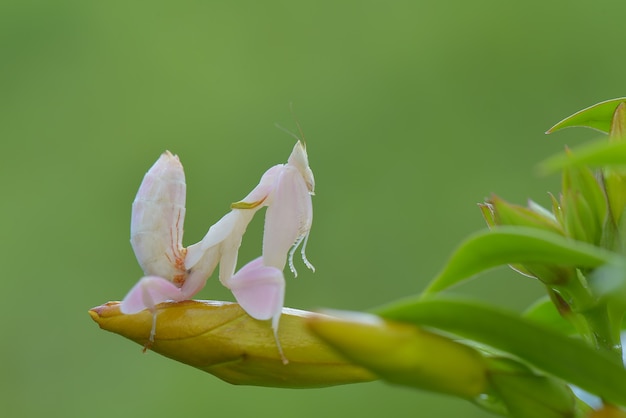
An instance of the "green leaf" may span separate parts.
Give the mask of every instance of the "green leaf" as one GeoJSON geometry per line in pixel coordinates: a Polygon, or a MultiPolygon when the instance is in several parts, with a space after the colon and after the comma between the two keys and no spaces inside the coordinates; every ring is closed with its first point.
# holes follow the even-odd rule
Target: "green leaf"
{"type": "Polygon", "coordinates": [[[516,356],[534,366],[592,393],[618,404],[626,405],[626,371],[622,364],[605,352],[597,351],[580,340],[574,339],[522,317],[515,313],[473,301],[439,297],[404,301],[377,310],[377,314],[388,319],[415,324],[419,326],[429,326],[470,339],[516,356]]]}
{"type": "Polygon", "coordinates": [[[583,145],[570,151],[559,153],[543,161],[539,166],[539,171],[543,174],[548,174],[553,173],[567,167],[581,166],[584,165],[596,167],[607,166],[626,166],[626,141],[610,141],[602,140],[583,145]]]}
{"type": "Polygon", "coordinates": [[[593,272],[589,280],[589,286],[597,297],[610,302],[626,311],[626,261],[622,260],[620,263],[617,259],[615,262],[606,265],[593,272]]]}
{"type": "Polygon", "coordinates": [[[564,119],[549,129],[546,133],[549,134],[564,128],[573,127],[586,127],[598,130],[604,133],[608,133],[610,131],[613,115],[618,105],[622,102],[626,101],[625,97],[604,101],[584,109],[564,119]]]}
{"type": "Polygon", "coordinates": [[[507,226],[502,226],[477,233],[465,241],[455,252],[444,269],[430,284],[425,293],[432,293],[440,291],[466,280],[481,272],[500,265],[511,264],[540,264],[562,266],[589,267],[596,267],[606,263],[617,255],[610,252],[582,242],[572,240],[552,232],[529,227],[507,226]]]}
{"type": "Polygon", "coordinates": [[[545,296],[538,300],[524,312],[524,317],[566,335],[576,335],[576,328],[568,321],[561,316],[549,296],[545,296]]]}
{"type": "Polygon", "coordinates": [[[582,417],[583,411],[570,387],[560,379],[540,374],[527,365],[506,357],[497,357],[489,359],[489,377],[492,392],[506,405],[509,416],[513,418],[545,418],[582,417]]]}

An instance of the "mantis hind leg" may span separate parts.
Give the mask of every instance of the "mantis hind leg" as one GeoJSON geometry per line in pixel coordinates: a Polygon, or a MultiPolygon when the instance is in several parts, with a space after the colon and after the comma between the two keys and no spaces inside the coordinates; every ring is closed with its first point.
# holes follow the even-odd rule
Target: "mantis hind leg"
{"type": "Polygon", "coordinates": [[[157,310],[153,310],[152,313],[152,324],[148,340],[144,345],[143,351],[144,353],[151,348],[154,342],[156,335],[157,314],[157,310]]]}

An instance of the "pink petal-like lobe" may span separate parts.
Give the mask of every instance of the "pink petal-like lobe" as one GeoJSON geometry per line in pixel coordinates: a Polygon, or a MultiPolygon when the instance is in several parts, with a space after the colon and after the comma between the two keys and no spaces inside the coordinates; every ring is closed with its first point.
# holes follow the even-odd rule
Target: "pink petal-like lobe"
{"type": "Polygon", "coordinates": [[[277,322],[279,316],[283,306],[284,301],[285,283],[282,271],[274,267],[263,265],[263,258],[259,257],[246,265],[242,268],[232,277],[228,281],[227,286],[230,288],[241,307],[252,317],[259,320],[264,320],[273,319],[277,322]]]}
{"type": "Polygon", "coordinates": [[[181,301],[181,290],[171,282],[163,278],[156,276],[146,276],[141,279],[129,292],[125,297],[121,303],[120,309],[123,314],[133,314],[146,309],[154,310],[155,306],[160,303],[170,300],[181,301]]]}

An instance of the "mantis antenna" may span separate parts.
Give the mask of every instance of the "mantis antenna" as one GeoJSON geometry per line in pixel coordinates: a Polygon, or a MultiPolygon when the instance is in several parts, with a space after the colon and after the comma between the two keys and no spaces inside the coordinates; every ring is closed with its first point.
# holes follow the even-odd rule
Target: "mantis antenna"
{"type": "Polygon", "coordinates": [[[288,134],[297,140],[302,142],[306,147],[306,142],[304,134],[300,123],[297,117],[293,108],[293,102],[290,102],[289,106],[291,114],[299,131],[300,137],[286,128],[275,122],[275,126],[284,132],[288,134]]]}

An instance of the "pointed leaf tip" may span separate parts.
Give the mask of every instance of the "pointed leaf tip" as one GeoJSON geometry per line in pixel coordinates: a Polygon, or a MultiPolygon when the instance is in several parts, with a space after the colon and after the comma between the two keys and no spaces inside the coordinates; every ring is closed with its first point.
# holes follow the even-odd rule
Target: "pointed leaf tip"
{"type": "Polygon", "coordinates": [[[579,111],[565,118],[550,128],[545,134],[549,134],[568,127],[585,127],[597,130],[604,133],[609,133],[614,112],[619,104],[626,101],[626,97],[622,97],[601,102],[579,111]]]}

